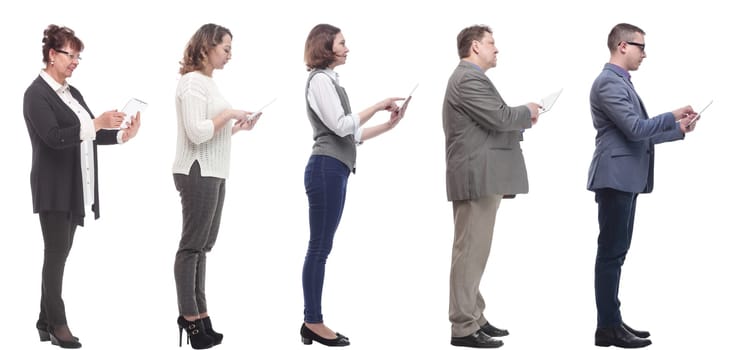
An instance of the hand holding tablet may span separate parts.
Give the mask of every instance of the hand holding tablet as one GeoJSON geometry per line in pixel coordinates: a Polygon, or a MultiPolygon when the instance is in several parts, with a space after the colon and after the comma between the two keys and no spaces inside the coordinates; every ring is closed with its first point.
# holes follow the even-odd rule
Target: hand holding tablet
{"type": "Polygon", "coordinates": [[[697,116],[690,121],[687,125],[687,127],[688,127],[698,120],[700,119],[702,113],[712,104],[713,100],[711,100],[705,107],[701,109],[701,110],[697,115],[697,116]]]}
{"type": "Polygon", "coordinates": [[[273,98],[270,102],[267,103],[255,112],[254,112],[248,116],[247,120],[251,120],[261,115],[263,110],[274,102],[275,102],[277,98],[273,98]]]}
{"type": "Polygon", "coordinates": [[[411,99],[414,92],[417,88],[418,86],[418,82],[411,91],[407,98],[404,101],[402,105],[399,110],[399,115],[402,117],[405,112],[411,99]]]}
{"type": "Polygon", "coordinates": [[[555,103],[562,92],[564,90],[562,89],[550,94],[542,99],[539,104],[541,107],[539,114],[541,114],[549,111],[555,103]]]}
{"type": "Polygon", "coordinates": [[[139,112],[144,112],[147,106],[147,103],[143,101],[136,98],[131,98],[126,104],[124,108],[121,110],[125,115],[123,123],[121,125],[121,129],[127,128],[131,121],[131,118],[135,116],[139,112]]]}

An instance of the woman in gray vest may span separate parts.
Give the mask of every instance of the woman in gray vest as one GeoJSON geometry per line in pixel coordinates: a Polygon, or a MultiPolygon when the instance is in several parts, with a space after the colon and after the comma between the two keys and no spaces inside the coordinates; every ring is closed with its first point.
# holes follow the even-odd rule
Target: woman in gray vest
{"type": "Polygon", "coordinates": [[[326,260],[331,250],[334,236],[344,207],[347,181],[351,171],[355,173],[356,145],[391,130],[403,117],[405,109],[400,110],[396,103],[400,98],[387,98],[358,113],[353,113],[345,89],[341,87],[334,68],[345,63],[349,51],[345,44],[345,40],[339,28],[326,24],[319,24],[310,31],[305,46],[305,61],[309,74],[306,87],[307,114],[313,129],[313,150],[305,170],[304,182],[309,204],[310,239],[303,269],[302,279],[304,299],[304,324],[300,327],[303,344],[310,344],[315,341],[327,346],[346,346],[350,344],[348,338],[333,331],[324,324],[321,309],[321,302],[326,260]],[[376,112],[385,110],[391,113],[390,120],[372,127],[361,128],[376,112]]]}

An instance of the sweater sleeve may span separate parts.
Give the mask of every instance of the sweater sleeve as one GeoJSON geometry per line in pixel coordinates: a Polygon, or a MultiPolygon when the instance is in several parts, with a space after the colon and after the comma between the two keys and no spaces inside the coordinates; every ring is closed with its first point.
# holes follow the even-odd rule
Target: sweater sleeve
{"type": "Polygon", "coordinates": [[[187,138],[194,144],[200,144],[209,140],[214,136],[214,123],[208,118],[207,111],[207,88],[203,82],[190,76],[185,76],[179,93],[177,97],[179,108],[179,115],[187,138]]]}

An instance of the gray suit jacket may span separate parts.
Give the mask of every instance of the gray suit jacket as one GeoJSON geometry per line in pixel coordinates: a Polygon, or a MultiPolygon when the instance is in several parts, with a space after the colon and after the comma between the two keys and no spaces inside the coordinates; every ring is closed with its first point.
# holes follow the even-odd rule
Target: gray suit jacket
{"type": "Polygon", "coordinates": [[[477,199],[495,194],[508,195],[528,192],[527,174],[520,144],[522,137],[521,130],[531,127],[531,114],[526,106],[508,107],[486,74],[477,66],[469,62],[462,60],[448,80],[443,107],[443,127],[445,135],[446,157],[446,181],[447,197],[449,201],[477,199]]]}
{"type": "Polygon", "coordinates": [[[590,94],[591,112],[594,126],[597,131],[595,142],[596,147],[589,170],[587,188],[591,190],[610,188],[625,192],[640,193],[650,193],[653,188],[654,144],[664,142],[683,139],[684,135],[675,120],[674,115],[670,112],[649,118],[642,102],[630,82],[626,77],[622,68],[607,63],[593,84],[590,94]]]}

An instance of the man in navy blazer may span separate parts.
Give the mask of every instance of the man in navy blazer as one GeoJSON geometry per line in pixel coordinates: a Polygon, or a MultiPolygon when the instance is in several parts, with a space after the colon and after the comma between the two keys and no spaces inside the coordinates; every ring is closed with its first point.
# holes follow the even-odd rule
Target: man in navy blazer
{"type": "Polygon", "coordinates": [[[624,323],[621,316],[618,295],[621,269],[631,243],[637,194],[651,192],[653,187],[654,144],[683,139],[685,134],[694,130],[696,113],[688,106],[650,118],[640,98],[631,83],[629,71],[636,71],[646,56],[643,29],[622,22],[613,28],[608,37],[610,60],[593,84],[590,94],[590,102],[593,124],[597,132],[595,142],[596,147],[590,167],[587,188],[595,193],[595,199],[598,205],[599,236],[595,268],[595,292],[597,311],[597,329],[595,335],[595,346],[616,346],[626,348],[639,348],[651,345],[648,332],[635,330],[624,323]]]}

